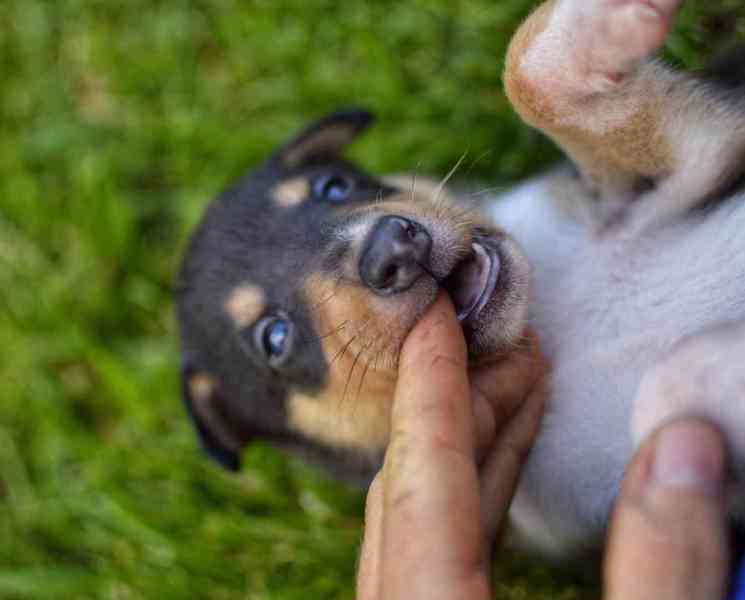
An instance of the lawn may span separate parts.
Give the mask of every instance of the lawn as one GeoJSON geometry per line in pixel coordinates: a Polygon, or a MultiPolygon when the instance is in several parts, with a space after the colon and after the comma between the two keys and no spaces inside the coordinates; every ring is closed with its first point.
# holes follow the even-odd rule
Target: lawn
{"type": "MultiPolygon", "coordinates": [[[[514,118],[500,88],[500,72],[508,38],[534,2],[527,0],[387,0],[334,2],[330,0],[1,0],[0,5],[0,525],[0,598],[4,599],[350,599],[364,498],[266,447],[250,447],[241,475],[228,475],[203,459],[182,408],[177,380],[178,358],[171,290],[176,266],[186,239],[209,199],[308,120],[342,105],[368,105],[378,114],[380,124],[354,148],[353,156],[374,172],[413,170],[442,176],[467,151],[465,177],[502,186],[535,171],[558,156],[552,146],[514,118]]],[[[691,1],[667,50],[669,58],[686,67],[698,67],[720,42],[745,29],[745,8],[740,0],[691,1]]],[[[502,558],[498,596],[507,600],[579,597],[580,587],[545,566],[502,558]]]]}

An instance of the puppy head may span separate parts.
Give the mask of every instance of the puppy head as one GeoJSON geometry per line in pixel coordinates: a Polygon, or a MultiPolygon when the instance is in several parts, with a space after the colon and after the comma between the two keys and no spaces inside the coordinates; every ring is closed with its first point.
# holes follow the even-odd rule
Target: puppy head
{"type": "Polygon", "coordinates": [[[370,125],[372,117],[362,110],[336,113],[307,128],[260,167],[212,202],[192,239],[180,270],[177,302],[183,350],[183,390],[185,402],[207,451],[227,467],[238,468],[241,447],[260,437],[328,464],[343,478],[358,479],[371,473],[388,440],[389,416],[400,348],[410,330],[444,288],[451,294],[473,356],[501,351],[517,340],[524,326],[529,280],[528,265],[509,236],[479,221],[473,212],[455,204],[440,186],[374,178],[340,157],[343,148],[370,125]]]}

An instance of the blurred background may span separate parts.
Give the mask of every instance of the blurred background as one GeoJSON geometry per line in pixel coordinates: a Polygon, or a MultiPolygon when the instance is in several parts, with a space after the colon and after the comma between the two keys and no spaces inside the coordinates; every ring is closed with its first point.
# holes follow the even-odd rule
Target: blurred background
{"type": "MultiPolygon", "coordinates": [[[[363,503],[362,493],[335,485],[318,473],[263,446],[250,447],[240,476],[225,474],[202,457],[179,397],[177,343],[171,292],[176,266],[188,235],[211,198],[309,120],[343,105],[366,105],[378,114],[379,124],[351,153],[368,169],[379,172],[413,170],[441,177],[468,151],[461,177],[503,187],[556,159],[555,149],[515,119],[501,91],[500,77],[506,45],[517,24],[536,3],[531,0],[209,0],[0,0],[0,599],[265,599],[351,598],[363,503]]],[[[700,66],[709,54],[738,34],[745,40],[745,9],[741,0],[689,1],[666,51],[668,58],[686,69],[700,66]]],[[[497,597],[509,599],[578,598],[583,586],[538,563],[500,557],[497,597]]]]}

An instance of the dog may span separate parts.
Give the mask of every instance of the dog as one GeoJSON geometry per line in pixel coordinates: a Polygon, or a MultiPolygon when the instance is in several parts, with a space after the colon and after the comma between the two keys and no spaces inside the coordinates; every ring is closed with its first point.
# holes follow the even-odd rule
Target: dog
{"type": "Polygon", "coordinates": [[[332,468],[337,477],[366,485],[379,467],[389,433],[389,417],[399,352],[406,335],[444,287],[450,291],[474,357],[506,350],[519,339],[526,319],[530,267],[514,241],[502,231],[454,203],[443,188],[424,184],[402,187],[400,178],[376,179],[340,157],[343,148],[372,123],[371,114],[358,109],[335,113],[309,127],[209,207],[191,242],[179,275],[178,311],[183,349],[183,394],[207,452],[228,468],[238,469],[240,449],[252,439],[264,438],[332,468]]]}
{"type": "Polygon", "coordinates": [[[206,451],[224,466],[237,470],[244,445],[262,438],[330,468],[338,477],[365,485],[379,468],[389,433],[389,414],[399,349],[409,331],[443,287],[451,294],[473,358],[507,351],[518,343],[527,323],[537,331],[551,367],[545,422],[521,479],[511,511],[512,524],[525,543],[556,557],[576,556],[599,545],[626,466],[641,438],[667,419],[688,413],[709,418],[723,428],[733,452],[732,515],[741,514],[738,483],[745,474],[745,237],[745,56],[742,52],[699,75],[678,73],[651,58],[668,33],[682,0],[552,0],[541,5],[518,30],[510,46],[504,76],[506,93],[520,117],[555,140],[572,161],[490,200],[477,211],[463,205],[440,184],[410,178],[375,178],[341,157],[345,148],[371,124],[371,114],[360,110],[338,112],[310,126],[210,205],[186,252],[178,278],[177,309],[181,332],[183,397],[206,451]]]}

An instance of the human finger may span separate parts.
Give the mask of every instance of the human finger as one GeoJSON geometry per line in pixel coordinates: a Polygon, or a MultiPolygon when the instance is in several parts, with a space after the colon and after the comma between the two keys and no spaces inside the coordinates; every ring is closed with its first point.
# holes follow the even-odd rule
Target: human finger
{"type": "Polygon", "coordinates": [[[386,600],[420,598],[434,599],[471,598],[488,598],[488,582],[481,568],[482,555],[479,510],[478,480],[474,452],[474,427],[467,371],[466,345],[450,299],[442,295],[406,339],[401,355],[398,379],[392,414],[392,431],[383,471],[384,488],[381,595],[386,600]]]}
{"type": "Polygon", "coordinates": [[[538,337],[529,328],[514,350],[508,354],[486,362],[482,361],[469,372],[473,395],[483,397],[494,411],[497,429],[508,422],[539,380],[548,372],[548,363],[542,353],[538,337]]]}
{"type": "Polygon", "coordinates": [[[382,543],[383,535],[383,509],[384,497],[382,476],[379,472],[369,488],[366,501],[364,535],[360,555],[357,579],[357,600],[379,600],[380,596],[382,543]]]}
{"type": "Polygon", "coordinates": [[[643,444],[628,470],[613,517],[605,568],[606,600],[709,600],[724,598],[728,565],[724,503],[725,453],[722,435],[713,425],[700,421],[686,420],[674,422],[662,428],[643,444]]]}
{"type": "Polygon", "coordinates": [[[516,489],[520,474],[540,428],[545,407],[546,389],[545,381],[540,381],[510,420],[502,425],[487,459],[481,470],[481,518],[486,548],[491,548],[502,526],[516,489]]]}

